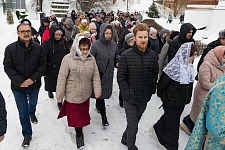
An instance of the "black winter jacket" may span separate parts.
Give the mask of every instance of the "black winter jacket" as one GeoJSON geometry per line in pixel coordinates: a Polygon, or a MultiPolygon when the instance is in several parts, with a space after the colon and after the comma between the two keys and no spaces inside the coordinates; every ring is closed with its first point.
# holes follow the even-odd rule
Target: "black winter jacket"
{"type": "Polygon", "coordinates": [[[4,135],[6,133],[7,125],[7,121],[6,117],[7,113],[5,107],[5,101],[0,91],[0,136],[4,135]]]}
{"type": "Polygon", "coordinates": [[[206,48],[205,48],[199,61],[197,67],[197,71],[199,71],[199,69],[204,60],[204,58],[211,49],[213,49],[218,46],[222,45],[222,44],[219,39],[216,40],[208,44],[206,48]]]}
{"type": "Polygon", "coordinates": [[[131,48],[122,53],[121,57],[120,58],[117,76],[117,80],[120,88],[123,99],[133,104],[137,104],[146,103],[150,100],[151,96],[155,93],[156,89],[156,85],[158,74],[158,67],[157,58],[155,52],[154,52],[148,48],[147,48],[145,52],[143,52],[139,51],[135,43],[134,46],[131,48]]]}
{"type": "Polygon", "coordinates": [[[18,41],[15,42],[7,46],[5,50],[4,59],[3,61],[4,69],[6,73],[11,81],[11,88],[12,90],[23,91],[28,91],[33,89],[38,88],[41,86],[41,77],[45,74],[47,62],[46,64],[46,56],[41,46],[35,42],[31,41],[28,47],[26,49],[25,43],[23,43],[18,37],[18,41]],[[25,80],[29,79],[29,78],[35,82],[27,88],[21,88],[20,86],[25,80]]]}
{"type": "Polygon", "coordinates": [[[125,41],[125,36],[129,33],[131,33],[128,29],[127,27],[126,29],[124,29],[122,33],[120,35],[118,43],[118,47],[119,51],[121,48],[122,50],[123,44],[125,41]]]}
{"type": "Polygon", "coordinates": [[[186,104],[190,103],[192,95],[193,85],[193,83],[185,84],[181,84],[178,82],[173,80],[164,72],[163,72],[158,83],[157,88],[157,96],[160,97],[163,103],[163,105],[173,108],[183,108],[186,104]]]}
{"type": "Polygon", "coordinates": [[[123,48],[119,50],[119,55],[120,55],[125,51],[132,47],[133,46],[128,45],[127,42],[124,42],[123,44],[123,48]]]}
{"type": "Polygon", "coordinates": [[[193,37],[196,32],[196,28],[193,25],[189,23],[186,23],[182,25],[180,29],[180,33],[178,37],[179,38],[174,39],[170,44],[168,50],[168,61],[171,61],[173,59],[181,45],[184,43],[189,42],[195,42],[195,39],[194,41],[193,37]],[[186,37],[187,33],[191,30],[193,30],[192,37],[190,39],[186,39],[186,37]]]}
{"type": "Polygon", "coordinates": [[[45,79],[45,90],[48,91],[55,92],[56,90],[57,79],[59,71],[63,57],[70,52],[68,46],[68,44],[65,38],[63,38],[64,34],[64,33],[63,29],[59,29],[58,27],[51,27],[50,30],[50,38],[44,41],[44,42],[42,45],[44,50],[47,57],[47,69],[45,79]],[[63,32],[62,38],[59,40],[55,40],[54,35],[54,33],[58,30],[62,30],[63,32]]]}

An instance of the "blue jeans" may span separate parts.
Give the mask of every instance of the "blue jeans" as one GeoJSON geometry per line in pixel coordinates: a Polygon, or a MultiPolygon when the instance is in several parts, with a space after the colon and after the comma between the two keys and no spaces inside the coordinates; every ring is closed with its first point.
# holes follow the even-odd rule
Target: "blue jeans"
{"type": "Polygon", "coordinates": [[[15,91],[11,91],[13,92],[19,114],[20,121],[22,128],[22,133],[25,138],[27,137],[31,137],[32,135],[32,130],[31,126],[30,119],[29,115],[34,115],[36,111],[36,107],[38,98],[39,90],[41,88],[37,88],[30,91],[26,92],[15,91]]]}

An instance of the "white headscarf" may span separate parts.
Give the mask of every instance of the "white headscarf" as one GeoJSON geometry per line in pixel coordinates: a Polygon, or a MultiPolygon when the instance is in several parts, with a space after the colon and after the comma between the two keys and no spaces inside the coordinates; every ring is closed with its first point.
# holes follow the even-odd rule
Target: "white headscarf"
{"type": "MultiPolygon", "coordinates": [[[[75,51],[82,60],[85,60],[87,58],[85,57],[82,56],[82,52],[81,52],[79,47],[79,43],[81,39],[86,38],[90,40],[90,36],[91,36],[89,32],[85,32],[81,33],[78,33],[75,38],[71,47],[71,51],[75,51]]],[[[90,51],[89,52],[87,56],[89,55],[90,51]]]]}
{"type": "Polygon", "coordinates": [[[168,64],[163,70],[171,79],[176,81],[180,83],[181,84],[188,84],[192,82],[194,82],[194,68],[192,63],[189,63],[189,59],[191,50],[191,45],[192,47],[193,42],[189,42],[182,44],[175,56],[168,64]]]}

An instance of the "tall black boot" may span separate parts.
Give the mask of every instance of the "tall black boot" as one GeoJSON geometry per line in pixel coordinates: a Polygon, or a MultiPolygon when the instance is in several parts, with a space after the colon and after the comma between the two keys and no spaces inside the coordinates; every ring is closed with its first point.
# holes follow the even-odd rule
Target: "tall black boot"
{"type": "Polygon", "coordinates": [[[102,120],[102,125],[104,126],[108,126],[109,125],[106,115],[105,100],[103,99],[97,99],[96,102],[97,102],[99,107],[102,120]]]}
{"type": "Polygon", "coordinates": [[[84,146],[84,135],[82,134],[80,135],[76,134],[76,141],[77,147],[78,149],[84,146]]]}
{"type": "Polygon", "coordinates": [[[78,149],[84,146],[84,141],[83,128],[81,127],[75,127],[76,137],[76,141],[77,147],[78,149]]]}
{"type": "Polygon", "coordinates": [[[106,115],[104,114],[105,115],[101,115],[102,119],[102,125],[105,126],[109,126],[109,125],[106,115]]]}

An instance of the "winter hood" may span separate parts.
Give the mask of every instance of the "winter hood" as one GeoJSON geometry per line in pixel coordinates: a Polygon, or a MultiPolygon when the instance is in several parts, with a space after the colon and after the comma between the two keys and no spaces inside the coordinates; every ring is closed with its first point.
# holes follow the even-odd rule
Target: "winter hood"
{"type": "Polygon", "coordinates": [[[180,31],[179,37],[182,39],[186,39],[186,37],[187,33],[191,30],[193,30],[192,37],[190,38],[193,38],[194,34],[195,34],[197,29],[190,23],[185,23],[181,26],[180,31]]]}
{"type": "MultiPolygon", "coordinates": [[[[74,53],[74,56],[78,55],[78,58],[79,56],[82,60],[87,59],[83,57],[82,54],[81,49],[80,51],[79,44],[81,39],[86,38],[90,40],[91,36],[89,32],[85,32],[77,34],[74,40],[71,48],[71,52],[74,53]]],[[[90,55],[90,50],[89,53],[87,57],[90,55]]]]}
{"type": "Polygon", "coordinates": [[[65,31],[62,29],[55,26],[52,26],[50,29],[50,36],[51,40],[56,41],[54,37],[54,33],[58,30],[61,30],[63,34],[62,35],[61,39],[60,40],[56,40],[58,41],[62,40],[62,39],[65,35],[65,31]]]}
{"type": "Polygon", "coordinates": [[[100,41],[103,43],[107,43],[112,40],[113,36],[113,29],[111,25],[109,24],[103,23],[100,27],[100,41]],[[112,33],[111,39],[110,40],[106,40],[105,37],[105,32],[107,29],[111,29],[112,33]]]}

